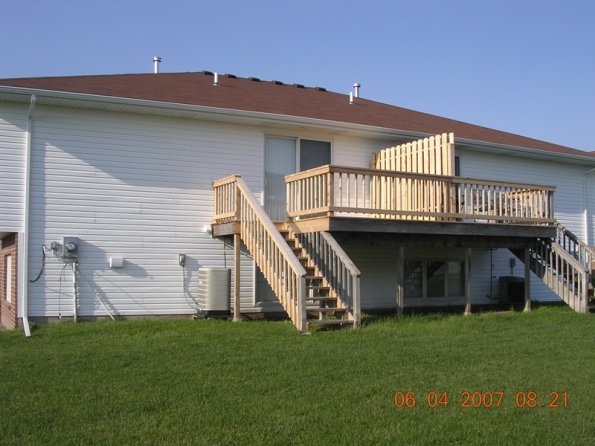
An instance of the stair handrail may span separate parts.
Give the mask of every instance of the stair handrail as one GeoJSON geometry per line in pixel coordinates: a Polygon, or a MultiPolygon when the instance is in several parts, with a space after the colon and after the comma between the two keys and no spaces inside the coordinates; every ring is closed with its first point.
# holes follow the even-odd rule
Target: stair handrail
{"type": "Polygon", "coordinates": [[[310,256],[329,284],[337,293],[337,297],[347,308],[354,322],[355,327],[360,326],[361,314],[360,289],[360,280],[361,272],[333,236],[327,232],[323,231],[319,232],[296,234],[299,240],[310,256]]]}
{"type": "Polygon", "coordinates": [[[557,234],[555,240],[557,244],[580,262],[585,269],[590,272],[592,263],[595,258],[595,249],[584,242],[581,239],[560,223],[556,223],[557,234]]]}
{"type": "Polygon", "coordinates": [[[225,219],[229,219],[229,215],[233,211],[235,220],[240,226],[240,237],[249,251],[294,324],[301,331],[307,331],[306,318],[305,285],[306,271],[294,254],[273,223],[242,178],[238,174],[213,182],[216,196],[216,219],[218,215],[225,219]],[[218,192],[226,196],[221,197],[217,196],[218,192]]]}
{"type": "Polygon", "coordinates": [[[554,240],[546,239],[537,239],[531,262],[531,269],[536,274],[567,304],[573,309],[578,312],[588,312],[588,285],[590,278],[590,271],[569,251],[554,240]]]}

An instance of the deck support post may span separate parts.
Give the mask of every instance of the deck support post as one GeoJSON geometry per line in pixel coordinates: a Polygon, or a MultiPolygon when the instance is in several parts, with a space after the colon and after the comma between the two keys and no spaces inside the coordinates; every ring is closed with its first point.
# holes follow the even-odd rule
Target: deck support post
{"type": "Polygon", "coordinates": [[[524,312],[528,312],[531,311],[531,287],[530,285],[531,281],[530,274],[531,270],[530,269],[530,265],[531,255],[529,247],[525,247],[524,250],[524,308],[524,312]]]}
{"type": "Polygon", "coordinates": [[[233,297],[234,305],[233,322],[241,322],[240,305],[240,271],[241,239],[241,215],[242,217],[241,208],[241,192],[236,179],[235,190],[235,201],[234,205],[235,211],[235,222],[240,224],[240,229],[236,228],[233,235],[234,257],[234,295],[233,297]]]}
{"type": "Polygon", "coordinates": [[[398,247],[397,268],[397,272],[396,276],[397,280],[397,294],[396,298],[397,310],[397,317],[402,317],[404,308],[405,272],[405,257],[404,253],[405,249],[403,245],[398,247]]]}
{"type": "Polygon", "coordinates": [[[471,310],[471,255],[472,251],[471,248],[467,248],[465,255],[465,260],[464,264],[465,272],[465,308],[464,315],[471,315],[472,311],[471,310]]]}
{"type": "Polygon", "coordinates": [[[233,320],[235,322],[241,321],[240,310],[240,242],[240,234],[236,233],[234,235],[234,240],[233,244],[234,248],[234,279],[233,320]]]}

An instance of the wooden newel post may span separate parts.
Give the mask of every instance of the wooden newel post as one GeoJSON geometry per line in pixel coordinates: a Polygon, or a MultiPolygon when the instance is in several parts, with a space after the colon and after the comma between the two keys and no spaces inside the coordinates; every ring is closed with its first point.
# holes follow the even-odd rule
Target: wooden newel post
{"type": "Polygon", "coordinates": [[[471,310],[471,248],[468,248],[466,251],[464,268],[465,268],[465,308],[464,315],[471,315],[472,311],[471,310]]]}
{"type": "Polygon", "coordinates": [[[334,193],[335,195],[334,186],[334,174],[330,168],[329,169],[326,175],[327,175],[327,208],[328,210],[326,215],[330,217],[333,216],[334,210],[334,193]]]}
{"type": "Polygon", "coordinates": [[[529,247],[525,247],[524,250],[524,300],[525,298],[524,307],[524,312],[528,312],[531,311],[531,289],[530,282],[531,284],[530,271],[530,259],[531,261],[530,255],[531,255],[529,247]]]}
{"type": "MultiPolygon", "coordinates": [[[[240,306],[240,255],[241,239],[240,234],[237,229],[236,230],[233,237],[234,241],[233,243],[234,247],[234,276],[233,321],[237,322],[241,321],[240,306]]],[[[235,219],[236,227],[241,226],[241,199],[240,190],[236,182],[235,203],[235,219]]]]}

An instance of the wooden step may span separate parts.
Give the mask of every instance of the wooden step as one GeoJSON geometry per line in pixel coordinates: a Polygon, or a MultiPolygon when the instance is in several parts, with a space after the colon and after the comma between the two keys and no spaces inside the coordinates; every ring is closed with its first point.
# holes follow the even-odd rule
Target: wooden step
{"type": "Polygon", "coordinates": [[[317,311],[315,312],[328,313],[342,313],[346,312],[346,309],[344,308],[321,307],[320,307],[306,307],[307,311],[312,312],[317,311]]]}
{"type": "Polygon", "coordinates": [[[309,275],[311,276],[307,275],[305,277],[306,280],[323,280],[323,277],[321,276],[309,275]]]}
{"type": "Polygon", "coordinates": [[[334,301],[338,300],[336,296],[306,296],[306,300],[317,301],[325,301],[327,302],[334,301]]]}
{"type": "Polygon", "coordinates": [[[307,320],[307,324],[310,325],[343,325],[341,324],[351,325],[355,322],[354,321],[350,319],[314,319],[310,320],[307,320]]]}

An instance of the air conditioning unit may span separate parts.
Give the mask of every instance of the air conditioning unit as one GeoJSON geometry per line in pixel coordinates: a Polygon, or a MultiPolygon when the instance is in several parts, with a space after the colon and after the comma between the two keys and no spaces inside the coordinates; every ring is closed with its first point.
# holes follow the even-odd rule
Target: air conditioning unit
{"type": "Polygon", "coordinates": [[[500,276],[499,281],[500,303],[504,304],[519,305],[525,302],[525,291],[524,278],[520,277],[506,276],[500,276]]]}
{"type": "Polygon", "coordinates": [[[197,300],[198,314],[203,317],[222,316],[229,316],[230,312],[231,271],[229,268],[215,267],[203,267],[198,270],[198,295],[197,300]]]}

